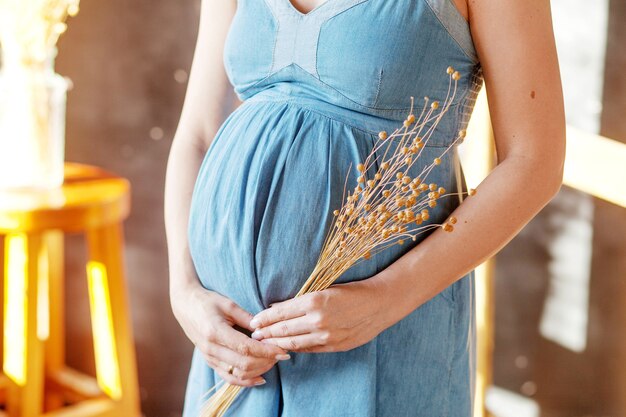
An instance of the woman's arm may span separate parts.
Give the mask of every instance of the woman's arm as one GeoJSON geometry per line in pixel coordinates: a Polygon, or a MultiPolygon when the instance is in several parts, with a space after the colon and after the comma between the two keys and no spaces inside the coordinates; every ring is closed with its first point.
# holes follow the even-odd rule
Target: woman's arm
{"type": "Polygon", "coordinates": [[[561,187],[565,149],[565,121],[561,82],[551,18],[549,0],[468,0],[469,12],[472,35],[483,69],[496,145],[498,164],[476,188],[477,194],[468,198],[451,214],[459,219],[452,234],[438,229],[380,273],[369,279],[332,286],[328,289],[281,302],[257,314],[253,325],[262,327],[253,337],[263,338],[289,350],[318,351],[346,350],[366,343],[387,327],[392,325],[502,249],[554,196],[561,187]]]}
{"type": "Polygon", "coordinates": [[[179,122],[173,140],[167,164],[165,187],[164,213],[168,248],[169,266],[171,275],[170,290],[175,292],[183,287],[198,286],[199,282],[190,256],[186,234],[192,191],[204,155],[222,122],[223,106],[227,101],[229,90],[229,83],[222,63],[223,45],[233,15],[236,9],[236,0],[224,1],[222,6],[216,7],[213,0],[203,0],[201,11],[199,28],[186,92],[179,122]]]}
{"type": "Polygon", "coordinates": [[[224,40],[236,9],[236,0],[203,0],[198,35],[186,93],[179,123],[173,141],[168,159],[164,197],[164,216],[168,247],[170,300],[173,312],[187,336],[199,350],[207,362],[229,383],[248,386],[265,381],[260,375],[270,369],[285,352],[278,347],[258,342],[231,327],[234,323],[246,329],[252,315],[225,297],[201,286],[190,255],[187,234],[191,196],[200,165],[209,146],[222,122],[222,107],[231,88],[224,69],[222,57],[224,40]],[[230,365],[235,366],[233,375],[226,373],[230,365]]]}
{"type": "Polygon", "coordinates": [[[448,234],[440,228],[381,274],[381,281],[399,294],[413,294],[414,298],[406,303],[402,314],[413,307],[421,304],[501,250],[557,193],[562,183],[565,148],[565,117],[561,82],[549,0],[469,0],[470,25],[475,46],[482,65],[495,141],[498,164],[476,188],[476,195],[466,199],[453,213],[459,220],[453,234],[448,234]],[[429,271],[428,275],[416,275],[413,271],[429,271]]]}

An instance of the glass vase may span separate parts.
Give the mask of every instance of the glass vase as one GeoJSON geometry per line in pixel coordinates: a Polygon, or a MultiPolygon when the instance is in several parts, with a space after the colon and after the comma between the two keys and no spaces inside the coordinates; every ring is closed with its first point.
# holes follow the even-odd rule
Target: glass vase
{"type": "Polygon", "coordinates": [[[58,53],[55,45],[48,50],[44,59],[38,62],[25,59],[14,51],[2,48],[2,65],[0,69],[0,189],[48,189],[60,186],[63,182],[64,174],[66,97],[69,84],[66,79],[54,71],[54,59],[58,53]]]}

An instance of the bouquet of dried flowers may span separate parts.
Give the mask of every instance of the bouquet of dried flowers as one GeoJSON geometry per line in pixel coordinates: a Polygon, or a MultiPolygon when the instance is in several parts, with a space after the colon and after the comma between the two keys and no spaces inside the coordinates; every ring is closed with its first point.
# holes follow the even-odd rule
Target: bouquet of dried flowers
{"type": "MultiPolygon", "coordinates": [[[[395,244],[403,244],[405,239],[410,237],[415,241],[417,235],[431,229],[440,227],[447,232],[452,232],[457,219],[452,215],[443,224],[428,224],[414,229],[414,234],[407,232],[407,224],[413,223],[420,225],[429,219],[429,208],[435,207],[440,197],[464,193],[447,193],[443,186],[427,182],[427,176],[435,166],[441,164],[441,157],[465,137],[465,130],[461,130],[449,146],[413,179],[406,173],[420,156],[434,130],[454,99],[460,74],[449,66],[446,71],[449,76],[449,89],[443,104],[424,97],[425,103],[418,118],[413,114],[413,97],[411,97],[411,110],[402,127],[389,134],[385,131],[379,131],[377,142],[364,162],[357,165],[357,184],[352,192],[345,196],[346,186],[342,198],[346,200],[341,207],[333,211],[335,218],[334,226],[327,234],[318,260],[312,272],[296,296],[327,288],[352,266],[395,244]],[[380,169],[370,179],[366,179],[366,174],[376,160],[380,169]],[[391,143],[389,138],[399,137],[397,145],[387,158],[391,143]],[[379,150],[386,144],[384,154],[379,150]],[[382,154],[382,162],[376,156],[382,154]]],[[[222,417],[243,387],[226,383],[202,405],[201,417],[222,417]]],[[[206,392],[205,396],[218,387],[219,383],[206,392]]],[[[473,196],[476,190],[470,189],[467,194],[473,196]]],[[[346,177],[346,185],[349,178],[350,168],[346,177]]]]}

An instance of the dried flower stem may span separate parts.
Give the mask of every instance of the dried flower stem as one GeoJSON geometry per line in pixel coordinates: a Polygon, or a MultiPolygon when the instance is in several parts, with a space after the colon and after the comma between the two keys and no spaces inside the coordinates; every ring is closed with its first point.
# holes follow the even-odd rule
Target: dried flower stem
{"type": "MultiPolygon", "coordinates": [[[[414,178],[408,176],[409,168],[418,160],[440,120],[447,111],[454,99],[460,74],[449,66],[446,71],[449,76],[448,91],[441,110],[438,101],[431,101],[427,96],[419,117],[415,120],[412,96],[410,113],[403,123],[403,128],[399,128],[389,135],[384,131],[379,132],[378,139],[365,161],[357,165],[358,175],[356,188],[346,198],[346,187],[352,165],[349,166],[343,191],[341,208],[332,212],[336,219],[330,231],[326,235],[320,255],[312,272],[295,297],[327,288],[352,266],[395,244],[403,244],[403,238],[411,238],[415,241],[418,234],[440,227],[450,233],[457,220],[452,216],[443,224],[430,224],[415,228],[415,234],[408,233],[406,224],[413,223],[419,225],[429,219],[428,207],[435,207],[437,199],[444,196],[459,195],[464,193],[446,193],[445,189],[434,183],[425,183],[429,174],[448,151],[465,137],[465,131],[461,130],[449,146],[414,178]],[[390,157],[386,159],[393,140],[397,143],[390,157]],[[374,177],[366,178],[366,173],[376,166],[374,177]],[[387,146],[381,158],[378,152],[386,142],[387,146]]],[[[200,415],[204,417],[222,417],[243,386],[224,384],[204,405],[200,415]]],[[[476,191],[472,189],[467,193],[472,196],[476,191]]]]}

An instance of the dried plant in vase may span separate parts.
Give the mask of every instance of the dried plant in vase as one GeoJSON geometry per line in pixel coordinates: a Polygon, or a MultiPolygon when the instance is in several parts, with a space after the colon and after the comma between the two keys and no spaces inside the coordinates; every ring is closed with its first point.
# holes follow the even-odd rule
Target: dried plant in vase
{"type": "Polygon", "coordinates": [[[56,44],[59,37],[67,28],[65,21],[68,16],[75,16],[79,10],[79,0],[0,0],[0,43],[2,54],[2,65],[0,73],[0,188],[19,188],[24,187],[45,188],[56,187],[62,183],[65,139],[65,116],[66,94],[71,85],[68,79],[54,72],[54,62],[57,52],[56,44]]]}
{"type": "Polygon", "coordinates": [[[68,16],[75,16],[79,10],[79,0],[0,0],[0,42],[7,53],[14,52],[20,57],[23,65],[43,65],[47,57],[48,50],[56,45],[59,36],[66,31],[67,27],[65,21],[68,16]]]}
{"type": "MultiPolygon", "coordinates": [[[[346,196],[346,186],[342,197],[345,201],[340,208],[333,211],[335,219],[332,229],[327,233],[320,255],[312,272],[295,297],[328,288],[350,267],[395,244],[402,244],[407,237],[415,240],[417,235],[431,229],[440,227],[447,232],[452,232],[457,219],[452,215],[442,224],[425,224],[408,232],[407,224],[421,225],[429,220],[429,208],[436,207],[438,199],[445,196],[459,195],[463,193],[450,193],[443,187],[427,182],[428,174],[441,162],[441,158],[455,145],[465,138],[465,130],[459,131],[455,139],[445,148],[441,154],[425,166],[420,174],[412,178],[407,173],[409,169],[420,157],[434,130],[454,99],[460,74],[449,66],[446,71],[449,76],[449,89],[443,104],[424,97],[425,103],[418,118],[413,114],[413,97],[411,97],[411,110],[402,127],[389,134],[385,131],[380,131],[376,143],[365,160],[357,165],[357,186],[346,196]],[[368,180],[366,174],[375,163],[380,169],[368,180]],[[390,147],[392,137],[397,142],[394,147],[390,147]],[[386,146],[383,153],[380,149],[386,146]]],[[[222,417],[243,387],[224,383],[202,406],[200,417],[222,417]]],[[[224,380],[209,389],[205,396],[215,390],[224,380]]],[[[476,190],[470,189],[467,194],[473,196],[476,190]]],[[[350,168],[346,177],[346,185],[350,175],[350,168]]]]}

